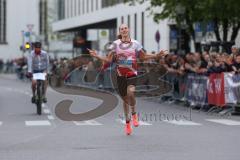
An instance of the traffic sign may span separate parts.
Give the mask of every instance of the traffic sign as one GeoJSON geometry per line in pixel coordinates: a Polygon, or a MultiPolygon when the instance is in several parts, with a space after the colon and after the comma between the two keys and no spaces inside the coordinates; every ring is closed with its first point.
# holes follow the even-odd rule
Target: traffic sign
{"type": "Polygon", "coordinates": [[[160,41],[160,33],[158,29],[155,35],[155,39],[158,44],[160,41]]]}
{"type": "Polygon", "coordinates": [[[30,32],[31,32],[34,26],[34,24],[27,24],[27,27],[30,32]]]}
{"type": "Polygon", "coordinates": [[[30,32],[25,32],[25,37],[30,37],[30,32]]]}

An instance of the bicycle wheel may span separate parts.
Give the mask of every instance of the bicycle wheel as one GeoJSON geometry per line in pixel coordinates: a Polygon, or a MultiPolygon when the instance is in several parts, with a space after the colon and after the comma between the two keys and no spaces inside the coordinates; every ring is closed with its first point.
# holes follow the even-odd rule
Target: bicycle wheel
{"type": "Polygon", "coordinates": [[[42,86],[41,81],[38,80],[37,83],[37,104],[36,102],[37,108],[37,114],[40,115],[42,114],[42,97],[41,86],[41,84],[42,86]]]}

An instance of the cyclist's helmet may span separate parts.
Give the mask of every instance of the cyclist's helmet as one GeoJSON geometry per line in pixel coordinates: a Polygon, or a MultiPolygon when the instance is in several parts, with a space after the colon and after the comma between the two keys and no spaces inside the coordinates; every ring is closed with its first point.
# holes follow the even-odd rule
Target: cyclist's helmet
{"type": "Polygon", "coordinates": [[[34,47],[37,48],[41,48],[42,45],[41,42],[35,42],[34,47]]]}

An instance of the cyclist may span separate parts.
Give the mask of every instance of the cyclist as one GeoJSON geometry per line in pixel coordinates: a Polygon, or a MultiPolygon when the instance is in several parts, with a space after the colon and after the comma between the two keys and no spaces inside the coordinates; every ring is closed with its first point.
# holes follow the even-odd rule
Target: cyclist
{"type": "MultiPolygon", "coordinates": [[[[46,77],[49,72],[49,56],[47,52],[41,49],[42,47],[41,42],[35,42],[34,45],[34,50],[29,54],[28,61],[28,77],[32,77],[32,74],[35,73],[46,73],[46,77]]],[[[36,90],[36,84],[37,84],[36,80],[33,80],[32,78],[32,93],[33,95],[31,100],[33,104],[34,102],[35,104],[36,98],[35,94],[36,90]]],[[[46,79],[44,83],[43,101],[45,103],[47,102],[46,93],[48,83],[47,78],[46,79]]]]}
{"type": "Polygon", "coordinates": [[[113,48],[106,57],[99,56],[95,50],[88,49],[90,55],[100,60],[108,63],[115,62],[117,66],[116,65],[117,82],[118,88],[118,92],[121,97],[123,101],[123,106],[126,123],[125,126],[125,132],[128,136],[132,133],[131,122],[131,116],[133,119],[133,124],[136,128],[139,124],[138,119],[136,112],[136,102],[134,93],[135,91],[135,86],[137,74],[137,58],[140,58],[142,60],[155,59],[159,58],[165,54],[165,51],[161,51],[157,54],[146,54],[139,42],[135,40],[130,38],[129,33],[129,29],[126,24],[122,24],[119,28],[119,39],[113,42],[113,48]],[[132,112],[132,116],[129,115],[129,106],[132,112]]]}

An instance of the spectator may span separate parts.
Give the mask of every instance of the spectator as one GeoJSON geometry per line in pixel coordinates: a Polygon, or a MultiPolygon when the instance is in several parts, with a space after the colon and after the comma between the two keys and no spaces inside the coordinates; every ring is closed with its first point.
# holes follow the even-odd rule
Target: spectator
{"type": "Polygon", "coordinates": [[[232,64],[232,68],[235,73],[240,73],[240,54],[238,54],[235,56],[234,63],[232,64]]]}
{"type": "Polygon", "coordinates": [[[0,59],[0,74],[3,70],[4,63],[2,59],[0,59]]]}
{"type": "Polygon", "coordinates": [[[232,51],[231,56],[234,60],[235,58],[239,53],[239,48],[238,50],[237,46],[232,46],[231,51],[231,53],[232,51]]]}

